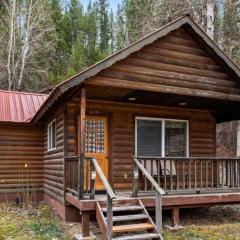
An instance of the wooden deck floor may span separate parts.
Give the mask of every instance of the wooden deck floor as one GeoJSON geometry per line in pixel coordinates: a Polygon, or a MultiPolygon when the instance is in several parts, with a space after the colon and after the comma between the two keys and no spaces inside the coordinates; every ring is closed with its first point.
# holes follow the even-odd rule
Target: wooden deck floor
{"type": "MultiPolygon", "coordinates": [[[[240,192],[226,192],[222,193],[203,193],[199,194],[167,195],[163,196],[163,209],[169,209],[177,207],[182,208],[198,207],[205,206],[217,205],[222,204],[240,204],[240,192]]],[[[66,193],[66,201],[72,205],[76,207],[82,211],[96,211],[96,201],[106,201],[106,194],[96,194],[96,199],[88,199],[80,200],[75,196],[70,193],[66,193]]],[[[155,198],[154,194],[150,195],[144,195],[146,196],[140,195],[139,197],[142,201],[145,206],[149,208],[155,207],[155,198]]],[[[131,192],[117,192],[116,195],[118,200],[122,200],[124,199],[128,200],[132,199],[131,192]]]]}

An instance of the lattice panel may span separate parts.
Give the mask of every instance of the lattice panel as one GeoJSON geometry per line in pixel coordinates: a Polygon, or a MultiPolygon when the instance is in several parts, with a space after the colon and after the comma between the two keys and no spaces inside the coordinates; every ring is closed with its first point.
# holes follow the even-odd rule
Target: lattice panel
{"type": "Polygon", "coordinates": [[[104,153],[104,126],[105,128],[104,120],[100,120],[98,119],[94,120],[92,119],[88,119],[90,120],[86,120],[86,124],[85,143],[85,152],[88,153],[104,153]]]}

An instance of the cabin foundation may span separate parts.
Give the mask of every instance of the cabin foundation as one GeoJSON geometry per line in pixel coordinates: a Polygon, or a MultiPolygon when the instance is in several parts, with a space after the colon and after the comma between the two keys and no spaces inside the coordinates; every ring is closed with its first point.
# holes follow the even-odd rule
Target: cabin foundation
{"type": "Polygon", "coordinates": [[[63,220],[71,222],[81,222],[81,217],[79,213],[80,210],[73,205],[69,205],[68,203],[64,204],[60,202],[46,194],[44,194],[44,201],[50,205],[61,217],[63,220]]]}
{"type": "Polygon", "coordinates": [[[15,202],[19,203],[28,201],[29,202],[43,202],[44,200],[44,193],[40,191],[36,192],[27,192],[29,193],[24,192],[4,193],[0,193],[0,202],[15,202]]]}

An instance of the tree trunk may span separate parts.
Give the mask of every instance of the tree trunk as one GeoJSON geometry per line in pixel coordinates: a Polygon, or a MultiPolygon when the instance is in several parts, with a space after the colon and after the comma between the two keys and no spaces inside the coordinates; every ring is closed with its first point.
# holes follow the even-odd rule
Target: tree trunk
{"type": "Polygon", "coordinates": [[[208,0],[207,3],[207,20],[206,18],[207,22],[207,33],[210,38],[213,39],[214,35],[214,1],[212,0],[208,0]]]}

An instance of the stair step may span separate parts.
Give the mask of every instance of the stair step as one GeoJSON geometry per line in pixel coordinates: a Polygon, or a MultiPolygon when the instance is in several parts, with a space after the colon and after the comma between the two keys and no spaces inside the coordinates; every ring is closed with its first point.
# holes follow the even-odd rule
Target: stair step
{"type": "MultiPolygon", "coordinates": [[[[113,207],[113,212],[128,211],[134,211],[141,210],[144,208],[141,206],[120,206],[116,207],[113,207]]],[[[103,213],[104,212],[107,212],[107,208],[102,208],[103,213]]]]}
{"type": "Polygon", "coordinates": [[[125,225],[113,226],[113,233],[132,232],[130,231],[142,231],[147,230],[154,229],[154,226],[152,224],[148,223],[141,223],[139,224],[131,224],[125,225]]]}
{"type": "MultiPolygon", "coordinates": [[[[117,216],[113,216],[113,222],[129,221],[136,220],[148,219],[148,216],[145,214],[135,214],[131,215],[127,215],[117,216]]],[[[107,220],[107,218],[104,219],[107,220]]]]}
{"type": "Polygon", "coordinates": [[[114,237],[113,240],[143,240],[147,239],[145,240],[150,239],[160,239],[160,235],[156,233],[146,233],[142,234],[130,235],[124,236],[114,237]]]}

